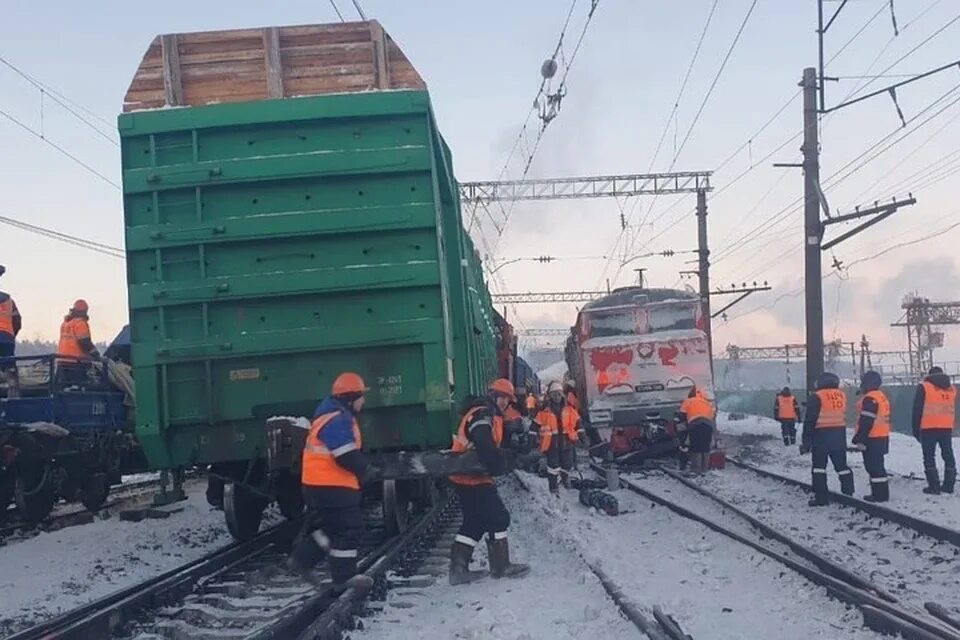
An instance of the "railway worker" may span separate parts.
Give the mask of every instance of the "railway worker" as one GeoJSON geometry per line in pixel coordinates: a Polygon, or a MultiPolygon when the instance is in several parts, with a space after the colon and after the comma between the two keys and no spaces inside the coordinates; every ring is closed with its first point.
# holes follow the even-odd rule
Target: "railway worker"
{"type": "MultiPolygon", "coordinates": [[[[9,294],[0,289],[0,377],[5,383],[8,398],[19,397],[19,380],[15,361],[4,361],[3,358],[13,358],[15,354],[15,340],[22,326],[22,318],[15,302],[9,294]]],[[[0,277],[5,273],[5,267],[0,264],[0,277]]]]}
{"type": "Polygon", "coordinates": [[[810,395],[807,402],[800,450],[802,454],[812,451],[812,484],[815,496],[809,501],[809,506],[822,506],[829,503],[826,465],[829,457],[840,480],[842,494],[851,495],[855,492],[853,471],[848,466],[846,456],[846,396],[839,388],[840,380],[834,373],[825,372],[817,379],[815,392],[810,395]]]}
{"type": "Polygon", "coordinates": [[[567,379],[564,384],[566,391],[566,403],[579,413],[582,407],[575,388],[575,381],[571,379],[567,379]]]}
{"type": "Polygon", "coordinates": [[[793,396],[789,387],[784,387],[777,395],[774,404],[774,419],[780,423],[783,442],[786,447],[796,443],[796,424],[799,414],[799,407],[797,399],[793,396]]]}
{"type": "Polygon", "coordinates": [[[59,358],[57,364],[57,378],[61,385],[83,384],[86,380],[91,361],[98,361],[102,358],[92,340],[89,324],[89,304],[83,299],[77,299],[71,307],[68,313],[64,318],[60,328],[60,335],[57,352],[59,358]]]}
{"type": "Polygon", "coordinates": [[[504,462],[498,450],[505,440],[504,418],[510,404],[516,401],[513,385],[507,379],[498,379],[490,384],[485,397],[469,399],[453,440],[453,451],[461,454],[473,449],[489,474],[451,475],[449,478],[458,495],[464,519],[451,546],[449,584],[454,585],[472,582],[484,577],[487,572],[470,570],[469,566],[475,546],[486,533],[491,575],[495,578],[525,576],[529,571],[529,565],[512,563],[510,559],[507,532],[510,522],[510,515],[499,495],[492,476],[504,474],[504,462]]]}
{"type": "Polygon", "coordinates": [[[575,464],[575,446],[580,442],[586,443],[586,435],[582,427],[579,413],[565,401],[563,385],[555,381],[549,384],[547,390],[547,403],[536,416],[535,421],[539,426],[540,440],[539,450],[546,456],[549,491],[558,495],[560,483],[569,488],[569,475],[575,464]]]}
{"type": "Polygon", "coordinates": [[[952,384],[950,378],[940,367],[934,366],[916,390],[912,413],[912,421],[913,433],[922,446],[925,475],[929,485],[922,491],[927,494],[953,493],[956,479],[956,465],[952,442],[952,434],[955,423],[956,389],[952,384]],[[944,463],[944,476],[941,484],[935,458],[938,446],[944,463]]]}
{"type": "Polygon", "coordinates": [[[525,399],[525,404],[526,414],[529,418],[535,416],[538,411],[539,403],[536,394],[531,390],[529,390],[525,399]]]}
{"type": "Polygon", "coordinates": [[[689,458],[691,471],[695,473],[704,473],[708,468],[708,461],[715,425],[714,411],[712,405],[700,389],[694,386],[680,406],[676,421],[681,428],[681,434],[679,443],[681,468],[685,467],[685,458],[689,458]]]}
{"type": "Polygon", "coordinates": [[[889,401],[880,388],[882,381],[880,374],[872,370],[864,373],[861,379],[861,396],[857,404],[858,420],[852,444],[862,451],[864,466],[870,478],[871,493],[863,499],[872,502],[885,502],[889,500],[889,487],[883,459],[889,450],[889,436],[891,428],[891,410],[889,401]]]}
{"type": "Polygon", "coordinates": [[[330,574],[336,589],[351,587],[368,590],[374,581],[366,575],[357,575],[358,542],[364,529],[361,505],[361,483],[372,469],[362,450],[362,439],[357,417],[364,405],[367,386],[357,373],[343,372],[335,379],[330,394],[317,406],[303,452],[301,479],[304,500],[308,510],[303,533],[288,560],[289,568],[314,584],[321,586],[313,568],[325,555],[329,557],[330,574]]]}

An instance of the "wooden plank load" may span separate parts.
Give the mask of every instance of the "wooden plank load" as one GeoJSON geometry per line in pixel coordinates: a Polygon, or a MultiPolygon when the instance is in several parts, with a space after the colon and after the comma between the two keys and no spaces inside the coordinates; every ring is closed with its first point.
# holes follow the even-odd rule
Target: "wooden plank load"
{"type": "Polygon", "coordinates": [[[426,84],[397,45],[375,20],[335,24],[273,27],[156,36],[140,64],[124,99],[123,112],[210,104],[395,89],[426,90],[426,84]]]}

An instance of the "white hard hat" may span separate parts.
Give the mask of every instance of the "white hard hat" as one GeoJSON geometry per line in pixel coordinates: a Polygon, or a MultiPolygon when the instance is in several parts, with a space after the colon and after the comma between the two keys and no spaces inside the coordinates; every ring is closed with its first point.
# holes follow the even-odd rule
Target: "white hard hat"
{"type": "Polygon", "coordinates": [[[547,392],[548,394],[554,392],[554,391],[562,393],[563,391],[563,385],[558,381],[553,381],[548,384],[547,392]]]}

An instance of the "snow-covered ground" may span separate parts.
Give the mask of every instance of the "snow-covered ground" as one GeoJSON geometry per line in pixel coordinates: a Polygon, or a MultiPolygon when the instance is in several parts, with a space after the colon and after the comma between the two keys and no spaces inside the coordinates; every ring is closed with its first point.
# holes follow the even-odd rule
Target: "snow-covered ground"
{"type": "MultiPolygon", "coordinates": [[[[960,529],[960,494],[931,496],[921,493],[924,486],[921,445],[912,437],[898,433],[891,433],[890,452],[886,457],[886,466],[890,480],[891,501],[886,506],[953,529],[960,529]]],[[[728,455],[739,458],[754,465],[810,483],[810,455],[801,456],[797,446],[785,447],[782,442],[779,424],[770,418],[749,416],[742,420],[730,420],[729,415],[721,412],[718,418],[718,430],[728,455]]],[[[863,467],[862,455],[850,451],[847,461],[855,472],[858,496],[869,492],[868,477],[863,467]]],[[[828,466],[830,487],[835,491],[839,489],[837,477],[828,466]]],[[[960,453],[960,440],[954,439],[954,450],[960,453]]],[[[938,460],[941,470],[943,462],[938,460]]]]}
{"type": "Polygon", "coordinates": [[[231,542],[223,521],[223,513],[212,509],[205,501],[203,480],[186,482],[189,499],[166,508],[179,511],[164,519],[146,519],[136,523],[120,521],[116,515],[108,519],[98,519],[92,523],[40,534],[16,544],[0,548],[0,637],[28,626],[198,558],[231,542]]]}
{"type": "Polygon", "coordinates": [[[862,614],[828,597],[825,591],[768,558],[627,491],[616,492],[623,514],[611,518],[581,506],[574,491],[565,491],[558,499],[548,494],[545,481],[524,473],[521,481],[532,490],[526,492],[512,479],[501,482],[501,492],[512,516],[511,535],[512,555],[533,565],[530,576],[516,582],[486,580],[452,589],[442,577],[413,598],[408,593],[397,597],[411,608],[390,608],[365,623],[366,631],[353,636],[366,640],[395,639],[426,640],[458,638],[478,640],[526,640],[580,638],[641,638],[633,626],[621,618],[586,563],[598,567],[622,587],[629,600],[646,609],[658,604],[675,617],[687,633],[696,638],[741,640],[745,638],[816,639],[874,639],[882,637],[862,627],[862,614]]]}

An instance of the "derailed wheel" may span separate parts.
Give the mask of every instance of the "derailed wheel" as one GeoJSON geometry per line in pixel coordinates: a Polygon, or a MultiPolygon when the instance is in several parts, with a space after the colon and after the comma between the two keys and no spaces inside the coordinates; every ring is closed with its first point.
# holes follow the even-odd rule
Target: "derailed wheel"
{"type": "Polygon", "coordinates": [[[266,503],[264,499],[243,486],[235,483],[227,483],[224,487],[223,501],[226,524],[229,532],[234,539],[241,542],[251,539],[258,533],[266,503]]]}
{"type": "Polygon", "coordinates": [[[84,481],[80,491],[80,500],[84,507],[91,511],[99,509],[104,503],[108,496],[110,487],[106,473],[95,473],[87,477],[84,481]]]}
{"type": "Polygon", "coordinates": [[[403,532],[407,527],[409,520],[411,508],[410,492],[403,481],[391,480],[383,480],[383,510],[384,524],[387,534],[392,536],[403,532]]]}
{"type": "Polygon", "coordinates": [[[35,523],[40,521],[47,517],[51,511],[55,502],[56,496],[52,475],[45,464],[32,469],[21,467],[17,470],[14,486],[14,499],[21,517],[28,522],[35,523]]]}

